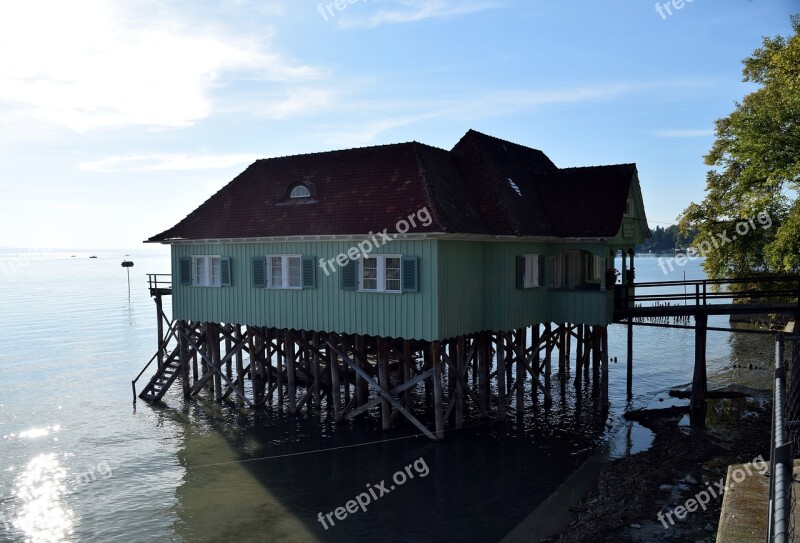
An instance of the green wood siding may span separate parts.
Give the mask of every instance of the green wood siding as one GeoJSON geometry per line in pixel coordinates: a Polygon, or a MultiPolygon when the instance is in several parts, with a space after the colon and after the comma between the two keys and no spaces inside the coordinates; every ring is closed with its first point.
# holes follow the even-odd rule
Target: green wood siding
{"type": "MultiPolygon", "coordinates": [[[[342,270],[334,262],[335,272],[325,272],[318,264],[320,258],[331,259],[353,247],[354,242],[228,243],[220,244],[174,245],[172,250],[173,278],[173,315],[180,320],[224,322],[301,330],[313,330],[426,340],[445,339],[476,332],[509,330],[546,322],[569,322],[595,325],[610,323],[613,292],[552,289],[553,256],[564,251],[578,249],[606,258],[610,251],[606,244],[554,244],[522,242],[429,240],[406,241],[396,240],[371,254],[399,254],[418,257],[418,291],[399,294],[344,290],[341,285],[342,270]],[[253,262],[269,254],[297,254],[316,257],[315,288],[281,290],[254,287],[253,262]],[[194,255],[220,255],[231,259],[231,287],[211,288],[181,285],[178,279],[181,259],[194,255]],[[519,289],[516,283],[516,258],[524,254],[545,254],[545,286],[519,289]]],[[[602,265],[603,272],[608,264],[605,260],[602,265]]]]}
{"type": "Polygon", "coordinates": [[[316,269],[316,288],[297,290],[261,289],[253,287],[251,259],[269,254],[298,254],[330,259],[347,250],[355,244],[349,241],[334,242],[252,243],[173,245],[172,252],[173,275],[179,270],[180,258],[195,255],[220,255],[231,258],[232,287],[212,288],[184,286],[173,276],[173,315],[177,319],[233,323],[284,328],[432,340],[437,337],[437,297],[436,241],[418,241],[395,240],[371,253],[413,255],[419,258],[419,292],[398,294],[345,291],[340,288],[340,269],[327,275],[321,268],[316,269]]]}

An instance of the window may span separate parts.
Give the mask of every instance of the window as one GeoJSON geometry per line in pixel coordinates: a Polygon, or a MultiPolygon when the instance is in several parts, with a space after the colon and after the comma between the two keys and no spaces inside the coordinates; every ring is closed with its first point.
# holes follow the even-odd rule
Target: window
{"type": "Polygon", "coordinates": [[[625,213],[624,211],[625,216],[633,217],[634,213],[634,201],[632,198],[628,198],[626,202],[625,213]]]}
{"type": "Polygon", "coordinates": [[[311,194],[308,188],[302,185],[298,185],[292,189],[290,196],[291,199],[310,198],[311,194]]]}
{"type": "Polygon", "coordinates": [[[302,288],[301,263],[301,255],[271,255],[267,257],[267,282],[268,288],[281,289],[298,289],[302,288]]]}
{"type": "Polygon", "coordinates": [[[545,255],[539,254],[526,254],[517,257],[517,287],[525,289],[543,286],[545,281],[545,255]]]}
{"type": "Polygon", "coordinates": [[[192,256],[190,261],[191,281],[191,286],[212,287],[230,286],[230,260],[219,256],[214,255],[212,256],[192,256]]]}
{"type": "Polygon", "coordinates": [[[397,255],[375,255],[361,260],[360,272],[360,280],[361,290],[365,291],[384,292],[396,292],[398,293],[402,291],[401,278],[401,257],[397,255]]]}

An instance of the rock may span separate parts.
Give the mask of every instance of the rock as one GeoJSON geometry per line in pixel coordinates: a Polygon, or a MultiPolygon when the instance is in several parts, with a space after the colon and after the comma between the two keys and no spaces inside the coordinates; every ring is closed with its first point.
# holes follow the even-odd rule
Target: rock
{"type": "Polygon", "coordinates": [[[691,485],[697,485],[698,483],[698,481],[690,474],[685,477],[685,482],[691,485]]]}
{"type": "Polygon", "coordinates": [[[673,485],[667,484],[663,484],[658,488],[662,491],[667,492],[671,492],[673,488],[673,485]]]}
{"type": "Polygon", "coordinates": [[[637,529],[641,529],[642,526],[639,524],[631,524],[631,528],[637,529]]]}

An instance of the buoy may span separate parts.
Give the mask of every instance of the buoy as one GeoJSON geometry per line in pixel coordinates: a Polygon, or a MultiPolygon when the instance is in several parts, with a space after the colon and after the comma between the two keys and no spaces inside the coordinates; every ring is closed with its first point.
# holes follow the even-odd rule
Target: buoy
{"type": "Polygon", "coordinates": [[[130,268],[134,266],[134,265],[133,261],[130,261],[126,260],[121,263],[122,268],[126,268],[128,281],[128,295],[130,301],[130,268]]]}

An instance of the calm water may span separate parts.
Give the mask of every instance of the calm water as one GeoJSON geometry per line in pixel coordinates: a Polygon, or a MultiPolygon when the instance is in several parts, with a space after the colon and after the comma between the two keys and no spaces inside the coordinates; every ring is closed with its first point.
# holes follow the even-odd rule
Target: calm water
{"type": "MultiPolygon", "coordinates": [[[[384,435],[373,419],[335,427],[328,418],[292,417],[272,412],[256,413],[202,401],[183,402],[176,387],[167,397],[167,408],[133,403],[130,382],[155,351],[155,309],[145,286],[145,273],[169,271],[167,254],[133,254],[132,295],[129,301],[122,254],[77,255],[0,255],[0,540],[30,542],[269,541],[498,541],[550,493],[619,426],[619,414],[625,410],[625,328],[610,327],[610,350],[621,362],[610,365],[610,414],[598,409],[589,386],[578,397],[570,384],[563,398],[556,385],[553,408],[528,412],[523,422],[485,423],[470,418],[468,429],[448,432],[445,443],[435,445],[405,428],[384,435]],[[426,468],[388,494],[326,531],[317,520],[383,480],[416,461],[426,468]]],[[[691,382],[693,342],[692,331],[636,328],[634,407],[660,404],[666,389],[691,382]]],[[[767,337],[711,333],[709,340],[709,374],[713,385],[744,381],[768,386],[773,344],[767,337]],[[743,370],[732,367],[751,364],[760,369],[743,370]]],[[[703,277],[697,262],[664,277],[653,258],[637,259],[637,279],[644,281],[703,277]]],[[[621,446],[636,453],[647,436],[635,428],[618,436],[621,446]]],[[[709,324],[726,326],[725,318],[716,318],[709,324]]]]}

